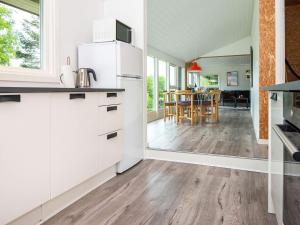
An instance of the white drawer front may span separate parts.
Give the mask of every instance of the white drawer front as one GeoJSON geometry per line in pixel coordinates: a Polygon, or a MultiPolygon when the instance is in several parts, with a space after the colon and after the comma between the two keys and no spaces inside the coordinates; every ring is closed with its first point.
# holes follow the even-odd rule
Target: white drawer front
{"type": "Polygon", "coordinates": [[[123,93],[121,92],[110,92],[106,93],[100,93],[99,106],[108,105],[116,104],[120,104],[122,103],[122,99],[123,93]]]}
{"type": "Polygon", "coordinates": [[[102,171],[114,165],[120,161],[121,161],[122,157],[123,136],[123,132],[124,131],[120,130],[105,135],[99,136],[100,142],[100,152],[101,150],[100,157],[100,166],[99,164],[100,171],[102,171]]]}
{"type": "Polygon", "coordinates": [[[122,129],[122,124],[123,110],[122,105],[109,105],[107,106],[103,106],[99,107],[99,111],[100,125],[99,129],[100,129],[98,134],[101,135],[106,134],[110,132],[122,129]]]}

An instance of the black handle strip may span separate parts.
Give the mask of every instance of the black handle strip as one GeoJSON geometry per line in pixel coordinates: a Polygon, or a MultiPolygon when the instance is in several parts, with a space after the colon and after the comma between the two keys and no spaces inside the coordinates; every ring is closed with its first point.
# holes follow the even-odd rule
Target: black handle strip
{"type": "Polygon", "coordinates": [[[107,98],[116,97],[117,97],[117,93],[107,93],[107,98]]]}
{"type": "Polygon", "coordinates": [[[117,132],[107,135],[107,140],[115,138],[118,136],[118,133],[117,132]]]}
{"type": "Polygon", "coordinates": [[[118,107],[116,106],[111,106],[107,107],[107,112],[113,111],[117,111],[118,109],[118,107]]]}
{"type": "Polygon", "coordinates": [[[75,94],[70,94],[70,100],[75,99],[85,99],[85,95],[86,94],[82,93],[77,94],[79,93],[75,94]]]}
{"type": "Polygon", "coordinates": [[[7,102],[21,102],[21,96],[19,95],[1,95],[0,98],[0,103],[7,102]]]}
{"type": "Polygon", "coordinates": [[[271,97],[272,100],[277,101],[277,93],[273,93],[271,97]]]}

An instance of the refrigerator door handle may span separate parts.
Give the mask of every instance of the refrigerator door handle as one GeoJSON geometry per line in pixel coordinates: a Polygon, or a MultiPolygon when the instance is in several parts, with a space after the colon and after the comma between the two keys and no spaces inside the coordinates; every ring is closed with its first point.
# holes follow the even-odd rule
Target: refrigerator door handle
{"type": "Polygon", "coordinates": [[[119,75],[116,77],[125,78],[129,78],[138,79],[142,79],[142,76],[134,75],[119,75]]]}

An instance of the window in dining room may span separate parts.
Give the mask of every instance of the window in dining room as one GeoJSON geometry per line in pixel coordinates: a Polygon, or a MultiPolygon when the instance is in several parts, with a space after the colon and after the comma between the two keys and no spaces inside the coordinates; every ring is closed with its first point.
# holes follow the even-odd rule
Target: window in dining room
{"type": "Polygon", "coordinates": [[[155,111],[155,59],[152,57],[148,56],[147,59],[147,110],[150,111],[148,112],[155,111]]]}
{"type": "Polygon", "coordinates": [[[200,85],[200,74],[198,73],[193,72],[189,72],[188,75],[188,87],[195,87],[195,84],[198,88],[200,85]]]}
{"type": "Polygon", "coordinates": [[[166,91],[167,87],[167,63],[164,61],[159,60],[158,65],[158,105],[159,109],[165,108],[164,107],[164,92],[166,91]]]}
{"type": "Polygon", "coordinates": [[[205,87],[214,88],[219,88],[219,76],[217,75],[201,75],[200,80],[200,87],[204,87],[207,88],[205,87]]]}
{"type": "Polygon", "coordinates": [[[172,65],[169,66],[170,75],[169,73],[170,81],[170,89],[176,89],[177,87],[177,70],[176,66],[172,65]]]}

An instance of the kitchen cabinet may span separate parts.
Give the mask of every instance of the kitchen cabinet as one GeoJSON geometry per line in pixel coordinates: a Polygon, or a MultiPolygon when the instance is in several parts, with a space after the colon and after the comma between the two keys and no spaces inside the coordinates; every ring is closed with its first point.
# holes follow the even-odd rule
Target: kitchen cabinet
{"type": "MultiPolygon", "coordinates": [[[[25,214],[84,182],[108,168],[113,166],[121,160],[123,143],[123,108],[122,95],[119,91],[105,92],[50,92],[56,89],[50,89],[43,93],[38,93],[0,94],[0,179],[0,225],[5,224],[25,214]]],[[[24,87],[22,90],[27,91],[24,87]]]]}
{"type": "Polygon", "coordinates": [[[99,136],[99,142],[101,146],[100,151],[100,162],[99,167],[102,172],[104,170],[119,162],[122,158],[122,154],[123,136],[123,132],[122,130],[118,130],[104,135],[99,136]]]}
{"type": "Polygon", "coordinates": [[[95,175],[99,172],[100,148],[98,137],[100,118],[98,114],[98,104],[100,95],[97,93],[57,93],[51,95],[51,169],[51,198],[55,197],[61,194],[91,177],[95,175]]]}
{"type": "Polygon", "coordinates": [[[99,129],[99,134],[101,135],[106,134],[110,132],[118,130],[122,128],[122,126],[123,118],[122,120],[123,114],[123,107],[120,103],[119,105],[114,105],[100,106],[98,109],[99,116],[100,120],[99,129]]]}
{"type": "Polygon", "coordinates": [[[116,105],[121,104],[123,100],[123,94],[119,92],[109,92],[107,93],[100,93],[99,104],[99,106],[116,105]]]}
{"type": "Polygon", "coordinates": [[[50,140],[50,113],[49,109],[50,95],[45,93],[40,95],[32,94],[0,94],[0,153],[0,224],[4,224],[18,217],[36,207],[44,203],[50,199],[50,140]]]}

